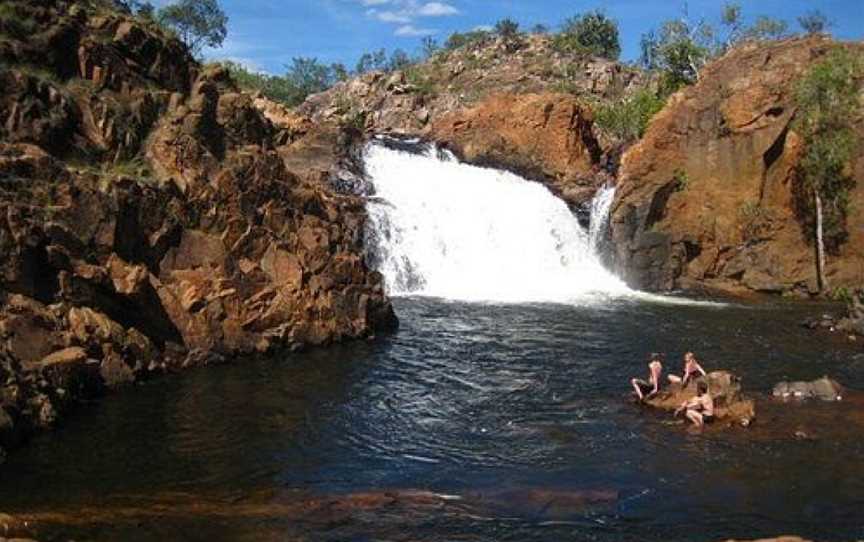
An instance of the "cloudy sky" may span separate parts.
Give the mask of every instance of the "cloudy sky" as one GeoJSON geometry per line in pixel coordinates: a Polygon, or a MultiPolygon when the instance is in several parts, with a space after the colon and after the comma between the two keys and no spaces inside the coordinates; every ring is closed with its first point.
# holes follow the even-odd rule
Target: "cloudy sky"
{"type": "MultiPolygon", "coordinates": [[[[513,18],[526,29],[540,22],[554,29],[564,19],[578,12],[601,8],[620,24],[624,60],[638,58],[638,45],[641,34],[667,19],[681,16],[685,2],[673,0],[617,0],[602,2],[598,0],[313,0],[220,0],[229,17],[229,35],[222,49],[205,52],[209,58],[228,58],[242,62],[253,68],[276,74],[284,72],[284,66],[297,56],[315,57],[324,62],[344,62],[350,69],[363,52],[384,48],[389,51],[400,48],[410,53],[417,53],[423,36],[431,36],[442,43],[451,32],[490,26],[503,17],[513,18]]],[[[864,39],[864,0],[742,0],[743,13],[750,19],[763,14],[788,20],[791,29],[797,30],[796,17],[813,9],[823,11],[833,22],[832,33],[844,39],[864,39]]],[[[723,2],[719,0],[688,0],[690,19],[702,18],[717,23],[723,2]]],[[[162,4],[171,0],[158,0],[162,4]]]]}

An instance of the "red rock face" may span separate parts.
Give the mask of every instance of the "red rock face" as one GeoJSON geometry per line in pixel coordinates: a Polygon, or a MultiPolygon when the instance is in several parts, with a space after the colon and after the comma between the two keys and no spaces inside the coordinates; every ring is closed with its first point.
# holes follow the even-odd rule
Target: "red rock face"
{"type": "Polygon", "coordinates": [[[276,129],[220,69],[201,70],[178,43],[122,15],[95,15],[60,1],[44,1],[38,9],[46,28],[66,27],[78,58],[73,69],[55,69],[52,59],[59,58],[45,42],[43,51],[16,40],[2,49],[0,112],[0,327],[0,383],[0,413],[13,427],[0,428],[0,446],[11,445],[10,435],[52,423],[61,407],[78,397],[123,384],[149,372],[217,361],[241,354],[369,337],[397,323],[383,291],[380,274],[369,271],[363,259],[364,206],[357,197],[335,193],[328,182],[340,156],[339,129],[324,125],[289,131],[276,129]],[[329,152],[300,153],[306,136],[329,146],[329,152]],[[46,73],[34,73],[18,61],[46,65],[46,73]]]}
{"type": "Polygon", "coordinates": [[[572,95],[546,93],[517,95],[501,94],[488,97],[474,107],[447,114],[433,121],[430,136],[452,148],[467,162],[498,167],[521,173],[529,178],[542,180],[559,196],[574,205],[583,203],[592,197],[602,176],[598,170],[602,151],[592,132],[592,114],[572,95]]]}
{"type": "MultiPolygon", "coordinates": [[[[630,283],[641,288],[662,290],[682,286],[706,286],[739,292],[811,292],[815,287],[814,251],[795,212],[795,172],[801,144],[791,125],[795,112],[793,98],[795,82],[834,45],[827,38],[808,38],[739,47],[705,69],[700,82],[677,93],[653,120],[643,140],[629,150],[623,158],[611,224],[620,267],[630,283]]],[[[864,216],[851,212],[847,225],[848,238],[829,259],[828,276],[834,286],[860,284],[864,258],[864,216]]],[[[860,160],[852,166],[857,183],[851,195],[852,208],[864,204],[864,166],[860,160]]],[[[859,132],[864,135],[864,124],[858,121],[859,132]]]]}

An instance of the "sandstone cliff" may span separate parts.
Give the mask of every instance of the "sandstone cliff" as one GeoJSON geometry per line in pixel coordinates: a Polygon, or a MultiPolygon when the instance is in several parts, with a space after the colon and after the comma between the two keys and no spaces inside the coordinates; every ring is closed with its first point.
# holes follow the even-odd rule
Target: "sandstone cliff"
{"type": "MultiPolygon", "coordinates": [[[[644,138],[624,155],[611,224],[619,269],[632,286],[659,291],[679,287],[707,286],[733,292],[812,293],[816,290],[814,250],[796,214],[795,173],[801,143],[791,126],[795,115],[793,96],[796,81],[835,44],[827,38],[814,37],[747,45],[735,49],[706,68],[699,83],[676,94],[654,118],[644,138]]],[[[848,236],[828,257],[828,276],[833,286],[859,285],[864,278],[864,216],[853,210],[846,225],[848,236]]],[[[857,183],[850,196],[852,209],[864,206],[864,159],[850,165],[857,183]]],[[[864,122],[860,117],[852,120],[864,136],[864,122]]],[[[848,45],[863,54],[861,45],[848,45]]]]}
{"type": "Polygon", "coordinates": [[[367,337],[396,324],[392,309],[382,290],[381,276],[367,269],[362,256],[363,202],[333,189],[345,140],[335,125],[275,127],[221,69],[202,69],[179,43],[146,24],[92,3],[55,0],[5,2],[0,35],[0,284],[0,447],[15,444],[34,427],[51,426],[62,406],[151,372],[222,360],[238,354],[323,344],[342,339],[367,337]],[[22,36],[21,26],[38,29],[22,36]]]}
{"type": "Polygon", "coordinates": [[[598,185],[608,180],[603,145],[593,130],[591,104],[621,96],[647,84],[646,76],[638,70],[612,61],[556,51],[549,36],[527,35],[515,51],[502,39],[493,37],[450,51],[441,51],[424,63],[391,73],[372,72],[338,84],[326,92],[309,97],[296,111],[314,122],[335,121],[353,123],[369,133],[385,133],[424,137],[441,142],[469,163],[499,167],[543,183],[575,208],[589,201],[598,185]]]}

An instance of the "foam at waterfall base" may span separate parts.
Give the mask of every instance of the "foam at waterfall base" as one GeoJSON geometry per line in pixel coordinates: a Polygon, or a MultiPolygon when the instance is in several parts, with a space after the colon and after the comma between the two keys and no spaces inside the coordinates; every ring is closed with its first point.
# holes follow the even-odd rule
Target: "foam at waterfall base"
{"type": "Polygon", "coordinates": [[[407,149],[404,142],[394,147],[373,141],[364,151],[365,167],[374,187],[374,196],[369,198],[366,243],[370,265],[383,274],[389,296],[428,296],[457,301],[505,303],[604,303],[613,298],[639,298],[662,302],[663,298],[634,291],[601,265],[597,250],[608,223],[608,214],[614,192],[610,189],[601,190],[592,209],[594,227],[586,233],[565,203],[543,186],[508,172],[460,163],[448,152],[429,146],[407,149]]]}

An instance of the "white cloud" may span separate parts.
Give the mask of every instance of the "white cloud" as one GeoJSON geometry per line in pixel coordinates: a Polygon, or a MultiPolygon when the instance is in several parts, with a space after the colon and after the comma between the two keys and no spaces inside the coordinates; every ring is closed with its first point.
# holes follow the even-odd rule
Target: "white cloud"
{"type": "Polygon", "coordinates": [[[413,20],[409,13],[404,12],[382,11],[374,9],[367,10],[367,15],[376,19],[382,22],[391,23],[407,24],[413,20]]]}
{"type": "Polygon", "coordinates": [[[432,17],[458,15],[460,11],[450,4],[439,2],[429,2],[419,7],[416,12],[418,16],[432,17]]]}
{"type": "Polygon", "coordinates": [[[489,25],[478,25],[473,28],[474,31],[480,31],[489,32],[493,30],[493,26],[489,25]]]}
{"type": "Polygon", "coordinates": [[[384,5],[390,3],[390,0],[361,0],[362,5],[365,6],[377,6],[384,5]]]}
{"type": "Polygon", "coordinates": [[[418,28],[413,25],[408,24],[400,27],[395,31],[395,36],[406,37],[421,37],[433,35],[437,32],[433,29],[423,28],[418,28]]]}

